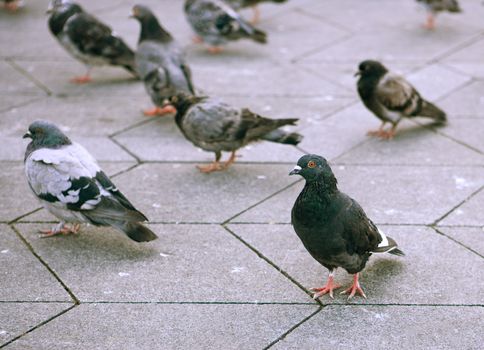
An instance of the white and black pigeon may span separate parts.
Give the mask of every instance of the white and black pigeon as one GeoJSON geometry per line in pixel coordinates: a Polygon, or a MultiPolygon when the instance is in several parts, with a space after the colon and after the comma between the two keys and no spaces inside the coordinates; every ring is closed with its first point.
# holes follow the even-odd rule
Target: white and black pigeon
{"type": "Polygon", "coordinates": [[[100,66],[105,65],[120,66],[126,69],[131,73],[136,76],[134,52],[130,49],[124,41],[113,33],[110,27],[101,22],[93,16],[85,12],[80,5],[69,0],[52,0],[47,11],[50,16],[48,23],[51,32],[65,49],[75,58],[84,63],[87,67],[87,73],[83,76],[74,78],[72,82],[79,83],[85,83],[91,80],[89,73],[93,66],[100,66]]]}
{"type": "Polygon", "coordinates": [[[288,0],[222,0],[227,3],[233,8],[237,10],[248,7],[252,7],[254,12],[254,16],[251,22],[255,24],[259,22],[260,18],[260,11],[257,6],[260,3],[266,2],[275,3],[283,3],[287,1],[288,0]]]}
{"type": "Polygon", "coordinates": [[[349,196],[338,190],[337,181],[325,158],[312,154],[308,154],[301,157],[289,175],[301,175],[305,180],[305,186],[297,198],[291,212],[291,219],[294,230],[311,256],[329,270],[329,276],[326,284],[319,288],[312,288],[314,299],[328,293],[333,299],[333,290],[341,287],[334,282],[334,272],[339,266],[354,275],[352,286],[344,291],[351,298],[357,293],[366,298],[364,293],[359,283],[359,272],[363,270],[372,253],[389,253],[394,255],[403,256],[404,254],[393,239],[387,236],[371,221],[358,203],[349,196]]]}
{"type": "Polygon", "coordinates": [[[177,111],[175,118],[176,123],[184,136],[196,146],[204,150],[215,153],[215,161],[207,166],[199,166],[200,171],[206,173],[227,169],[235,160],[237,150],[252,142],[264,140],[285,144],[296,145],[302,140],[302,135],[295,133],[288,133],[278,128],[287,125],[294,125],[298,119],[271,119],[260,116],[245,108],[241,109],[233,107],[215,98],[179,94],[173,97],[170,101],[177,111]],[[232,152],[228,161],[223,164],[219,163],[223,151],[232,152]]]}
{"type": "Polygon", "coordinates": [[[30,188],[46,209],[60,220],[60,223],[44,233],[49,236],[61,233],[65,234],[78,231],[81,223],[88,223],[97,226],[111,226],[125,233],[128,237],[137,242],[144,242],[153,240],[158,237],[149,229],[140,222],[148,221],[146,216],[136,209],[130,202],[116,187],[101,169],[94,158],[80,145],[72,141],[55,125],[47,121],[34,121],[23,138],[32,138],[25,152],[25,171],[30,188]],[[73,227],[67,227],[65,223],[73,223],[73,227]]]}
{"type": "Polygon", "coordinates": [[[374,136],[389,139],[395,135],[395,130],[398,124],[403,118],[424,117],[431,118],[438,124],[442,124],[447,121],[445,112],[444,112],[436,106],[422,98],[417,90],[404,78],[389,71],[384,65],[377,61],[371,60],[365,60],[359,64],[358,72],[356,74],[359,78],[357,85],[359,95],[365,106],[383,122],[377,131],[369,131],[368,134],[374,136]],[[393,125],[390,130],[384,130],[384,127],[387,122],[393,125]]]}
{"type": "Polygon", "coordinates": [[[430,29],[435,29],[435,17],[437,13],[446,11],[452,13],[458,13],[462,11],[457,0],[417,0],[417,2],[422,3],[425,7],[427,11],[427,19],[425,24],[425,28],[430,29]]]}
{"type": "Polygon", "coordinates": [[[173,38],[159,23],[157,19],[148,7],[137,5],[132,8],[132,17],[136,18],[141,24],[141,29],[138,43],[138,47],[135,57],[136,68],[141,80],[143,80],[147,91],[156,107],[152,109],[143,111],[146,116],[162,115],[168,113],[176,113],[173,107],[168,104],[169,98],[180,92],[191,94],[195,93],[191,76],[191,72],[185,57],[185,53],[173,38]]]}
{"type": "Polygon", "coordinates": [[[244,38],[251,39],[258,43],[267,43],[266,34],[253,26],[241,17],[232,7],[220,0],[185,0],[184,10],[188,21],[197,35],[199,36],[198,40],[206,43],[210,45],[209,50],[212,53],[217,53],[222,50],[221,46],[231,41],[238,40],[244,38]]]}

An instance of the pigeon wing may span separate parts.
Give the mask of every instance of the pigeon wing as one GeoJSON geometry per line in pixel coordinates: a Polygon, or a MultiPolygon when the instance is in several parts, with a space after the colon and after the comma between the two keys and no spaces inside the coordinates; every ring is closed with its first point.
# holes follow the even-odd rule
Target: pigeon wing
{"type": "Polygon", "coordinates": [[[377,86],[375,91],[375,95],[379,103],[381,103],[384,107],[390,111],[402,113],[409,116],[414,114],[421,106],[422,100],[419,94],[414,87],[403,78],[403,77],[387,73],[380,81],[377,86]]]}

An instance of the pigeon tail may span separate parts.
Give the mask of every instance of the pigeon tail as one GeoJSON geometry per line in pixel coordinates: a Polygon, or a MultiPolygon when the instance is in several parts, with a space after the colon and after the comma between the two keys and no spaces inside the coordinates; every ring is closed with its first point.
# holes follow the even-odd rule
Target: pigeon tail
{"type": "Polygon", "coordinates": [[[256,42],[264,44],[267,43],[267,37],[266,33],[256,28],[254,28],[254,31],[252,35],[251,36],[252,39],[256,42]]]}
{"type": "Polygon", "coordinates": [[[273,142],[284,144],[296,145],[300,143],[303,137],[303,136],[297,133],[288,133],[282,130],[277,129],[263,136],[262,139],[273,142]]]}
{"type": "Polygon", "coordinates": [[[377,248],[372,250],[372,252],[379,253],[387,253],[399,256],[403,256],[405,255],[403,251],[398,248],[398,245],[395,240],[390,237],[386,236],[382,231],[378,229],[378,231],[382,239],[382,240],[377,247],[377,248]]]}
{"type": "Polygon", "coordinates": [[[428,117],[433,119],[437,121],[438,122],[443,123],[447,122],[446,113],[433,104],[427,101],[423,101],[421,111],[419,112],[419,116],[428,117]]]}
{"type": "Polygon", "coordinates": [[[128,237],[137,242],[148,242],[156,239],[157,235],[141,223],[135,222],[126,222],[114,224],[114,226],[124,232],[128,237]]]}
{"type": "Polygon", "coordinates": [[[131,73],[137,78],[139,78],[139,75],[135,67],[134,62],[132,63],[134,64],[124,65],[122,66],[131,73]]]}

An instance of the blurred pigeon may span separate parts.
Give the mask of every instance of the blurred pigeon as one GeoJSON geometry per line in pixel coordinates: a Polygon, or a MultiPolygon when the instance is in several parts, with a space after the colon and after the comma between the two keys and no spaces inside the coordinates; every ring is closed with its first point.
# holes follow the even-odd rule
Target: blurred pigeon
{"type": "Polygon", "coordinates": [[[8,10],[14,12],[18,10],[20,8],[24,6],[24,4],[22,0],[3,0],[4,4],[4,7],[8,10]]]}
{"type": "Polygon", "coordinates": [[[260,19],[260,12],[257,6],[257,4],[264,2],[278,3],[282,3],[288,1],[286,0],[222,0],[227,3],[231,6],[236,10],[238,10],[242,8],[251,7],[252,7],[254,12],[254,16],[252,20],[251,21],[253,24],[258,23],[260,19]]]}
{"type": "Polygon", "coordinates": [[[220,0],[185,0],[185,13],[190,24],[201,40],[212,46],[208,49],[212,53],[216,53],[221,51],[220,45],[226,44],[229,41],[237,40],[243,38],[249,38],[259,43],[266,43],[266,34],[260,30],[254,27],[246,21],[230,6],[220,0]]]}
{"type": "Polygon", "coordinates": [[[183,51],[170,34],[165,29],[161,27],[158,21],[151,11],[145,6],[137,5],[133,7],[133,17],[137,19],[141,25],[141,30],[138,43],[138,47],[135,57],[136,67],[141,79],[143,80],[147,91],[156,107],[153,109],[144,111],[144,115],[160,115],[176,112],[173,107],[167,104],[170,97],[175,95],[179,92],[183,92],[189,94],[194,94],[194,88],[191,79],[191,74],[190,69],[185,59],[185,55],[183,51]]]}
{"type": "Polygon", "coordinates": [[[446,114],[433,104],[423,99],[415,88],[407,81],[402,77],[392,73],[378,61],[367,60],[359,63],[359,70],[356,74],[359,78],[357,85],[359,95],[366,107],[380,119],[382,120],[382,125],[378,130],[368,132],[369,135],[377,136],[389,139],[395,135],[395,129],[402,118],[422,117],[426,117],[434,119],[436,123],[446,123],[446,114]],[[387,122],[392,123],[392,128],[386,132],[383,128],[387,122]]]}
{"type": "Polygon", "coordinates": [[[423,3],[427,11],[427,20],[424,26],[428,29],[435,29],[435,15],[439,12],[447,11],[453,13],[457,13],[462,11],[457,0],[417,0],[417,2],[423,3]]]}
{"type": "Polygon", "coordinates": [[[52,33],[63,47],[75,58],[85,64],[88,68],[87,73],[83,76],[74,78],[72,82],[79,83],[85,83],[91,80],[89,74],[92,66],[110,65],[117,66],[122,66],[136,76],[137,75],[134,64],[134,53],[124,42],[121,38],[117,37],[108,26],[104,24],[91,15],[87,13],[77,4],[68,0],[52,0],[48,9],[47,13],[51,14],[48,24],[52,33]]]}
{"type": "Polygon", "coordinates": [[[235,160],[237,150],[251,142],[263,140],[286,144],[297,145],[303,137],[296,133],[288,133],[277,128],[287,125],[294,125],[298,119],[271,119],[260,116],[245,108],[241,109],[235,108],[217,99],[206,97],[199,97],[180,94],[173,97],[170,101],[177,110],[175,120],[183,135],[196,146],[215,153],[215,161],[206,167],[198,166],[201,172],[210,172],[224,170],[230,166],[235,160]],[[232,153],[228,161],[223,164],[219,163],[222,151],[228,151],[232,153]]]}
{"type": "Polygon", "coordinates": [[[333,290],[341,286],[334,283],[334,275],[336,268],[341,267],[350,273],[354,274],[353,285],[342,293],[348,293],[350,299],[357,293],[366,298],[358,280],[359,274],[363,269],[372,253],[388,253],[401,256],[405,255],[398,247],[396,242],[381,231],[377,227],[367,216],[359,204],[349,196],[339,191],[337,187],[337,181],[325,158],[317,155],[309,154],[300,158],[294,169],[288,175],[301,175],[306,181],[304,188],[297,198],[291,212],[291,220],[295,231],[312,257],[329,270],[329,277],[326,284],[320,288],[313,288],[315,299],[327,293],[333,298],[333,290]]]}
{"type": "Polygon", "coordinates": [[[23,137],[33,139],[27,146],[25,157],[25,172],[30,187],[45,208],[52,214],[61,220],[59,224],[44,233],[48,236],[64,233],[76,233],[79,229],[81,223],[88,223],[98,226],[111,226],[123,232],[134,241],[141,242],[154,240],[158,237],[140,222],[147,221],[146,217],[134,207],[128,200],[115,186],[101,169],[93,157],[80,145],[72,141],[55,125],[46,121],[35,121],[29,126],[29,130],[23,137]],[[75,224],[71,227],[64,226],[66,222],[75,224]]]}

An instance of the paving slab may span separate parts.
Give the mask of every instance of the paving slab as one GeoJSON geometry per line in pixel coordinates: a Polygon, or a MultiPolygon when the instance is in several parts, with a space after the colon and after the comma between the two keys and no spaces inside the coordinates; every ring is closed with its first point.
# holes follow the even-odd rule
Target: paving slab
{"type": "Polygon", "coordinates": [[[8,349],[75,349],[153,349],[157,348],[170,349],[184,349],[188,348],[205,349],[212,348],[235,349],[260,349],[265,347],[282,334],[316,310],[315,306],[276,305],[137,305],[89,304],[80,306],[13,343],[8,349]]]}
{"type": "Polygon", "coordinates": [[[18,228],[42,258],[53,268],[81,302],[224,302],[254,302],[313,303],[309,296],[271,266],[251,251],[219,225],[149,225],[160,238],[148,244],[140,244],[131,241],[121,233],[107,228],[84,227],[79,235],[46,239],[39,238],[35,233],[42,226],[30,224],[17,224],[18,228]],[[274,289],[285,291],[280,294],[274,293],[274,289]]]}
{"type": "Polygon", "coordinates": [[[295,180],[286,176],[287,165],[236,164],[224,172],[218,172],[210,174],[203,174],[192,164],[158,164],[144,164],[116,178],[116,184],[130,200],[137,204],[137,208],[147,215],[152,222],[179,222],[220,223],[284,188],[295,180]]]}
{"type": "MultiPolygon", "coordinates": [[[[482,213],[484,212],[484,190],[482,190],[473,196],[468,200],[454,210],[438,224],[442,225],[457,225],[455,226],[466,225],[480,226],[484,225],[484,217],[482,213]]],[[[464,183],[463,179],[461,183],[464,183]]]]}
{"type": "MultiPolygon", "coordinates": [[[[10,62],[0,61],[0,74],[2,77],[2,83],[0,86],[0,94],[6,97],[9,96],[25,95],[28,96],[44,96],[47,94],[40,88],[30,79],[16,69],[12,65],[10,62]]],[[[2,110],[4,107],[2,104],[2,110]]]]}
{"type": "Polygon", "coordinates": [[[445,135],[460,143],[465,145],[483,154],[484,152],[484,139],[482,136],[482,130],[484,130],[484,118],[462,117],[452,118],[444,128],[440,128],[436,131],[445,135]]]}
{"type": "Polygon", "coordinates": [[[302,349],[319,348],[323,344],[334,349],[348,349],[356,346],[360,349],[385,349],[392,348],[415,349],[432,349],[447,350],[458,349],[480,349],[482,344],[482,336],[475,329],[475,324],[478,324],[484,315],[484,309],[480,307],[437,307],[433,306],[419,307],[395,306],[331,306],[324,309],[308,321],[299,327],[273,347],[273,349],[302,349]],[[362,327],[366,328],[365,332],[357,331],[362,327]]]}
{"type": "MultiPolygon", "coordinates": [[[[56,279],[39,261],[11,228],[6,225],[0,225],[0,272],[2,283],[2,287],[0,290],[0,311],[4,302],[31,301],[31,302],[48,301],[71,301],[71,299],[60,283],[56,279]]],[[[1,331],[6,324],[2,325],[4,317],[0,317],[0,340],[4,340],[1,331]]]]}
{"type": "Polygon", "coordinates": [[[484,81],[473,81],[439,102],[439,106],[450,115],[455,116],[471,116],[475,118],[479,117],[480,118],[484,117],[484,81]]]}
{"type": "Polygon", "coordinates": [[[5,94],[7,95],[0,95],[0,113],[3,112],[20,107],[41,99],[45,97],[41,96],[19,95],[11,95],[5,94]]]}
{"type": "MultiPolygon", "coordinates": [[[[431,224],[449,211],[483,185],[483,169],[479,167],[385,166],[365,166],[337,165],[332,167],[338,180],[339,189],[348,194],[359,202],[372,220],[377,223],[414,224],[431,224]]],[[[230,222],[255,223],[290,223],[290,211],[296,199],[304,185],[303,180],[234,218],[230,222]]],[[[463,221],[459,220],[460,224],[471,224],[472,220],[463,221]]],[[[286,169],[286,175],[293,168],[286,169]]],[[[480,214],[475,214],[476,219],[480,214]]]]}
{"type": "MultiPolygon", "coordinates": [[[[383,226],[379,227],[389,236],[395,239],[406,255],[402,257],[397,257],[387,254],[373,254],[361,275],[360,282],[369,299],[355,298],[348,302],[346,296],[336,293],[334,300],[325,295],[320,300],[325,304],[333,303],[392,304],[424,304],[483,305],[484,298],[479,291],[481,287],[478,281],[479,272],[484,266],[484,261],[481,257],[430,228],[419,226],[383,226]],[[456,293],[455,285],[466,285],[465,290],[461,289],[456,293]]],[[[229,229],[239,236],[263,255],[301,284],[307,289],[322,286],[328,277],[328,270],[313,259],[305,249],[290,225],[258,225],[245,224],[241,225],[229,225],[229,229]]],[[[342,269],[338,269],[335,279],[345,287],[351,285],[352,277],[342,269]]]]}
{"type": "Polygon", "coordinates": [[[67,303],[0,303],[0,331],[0,346],[32,329],[33,327],[37,326],[42,322],[46,321],[57,315],[64,310],[71,306],[67,303]]]}
{"type": "Polygon", "coordinates": [[[468,227],[450,227],[445,226],[441,227],[438,227],[438,230],[450,237],[454,239],[470,249],[471,249],[482,256],[484,256],[484,226],[468,227]]]}

